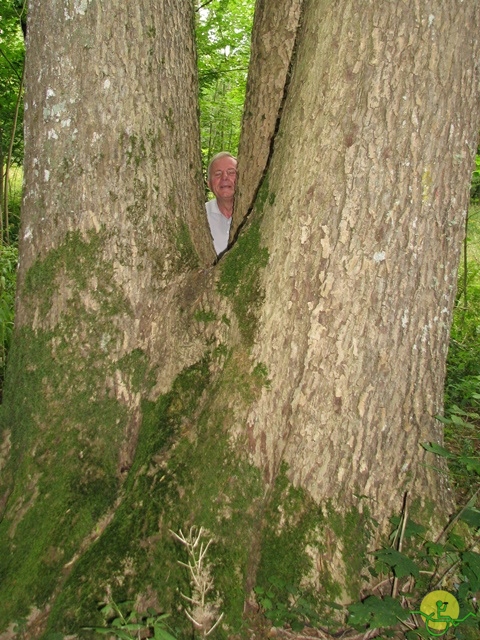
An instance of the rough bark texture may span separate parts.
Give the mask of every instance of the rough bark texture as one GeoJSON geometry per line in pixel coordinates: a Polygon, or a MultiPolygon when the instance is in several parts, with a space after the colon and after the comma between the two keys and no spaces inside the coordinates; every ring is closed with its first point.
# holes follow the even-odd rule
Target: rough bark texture
{"type": "Polygon", "coordinates": [[[266,364],[273,383],[249,416],[254,461],[274,478],[281,461],[288,462],[290,479],[320,502],[330,499],[343,504],[355,503],[362,494],[378,517],[400,508],[403,490],[424,497],[436,495],[439,480],[425,470],[420,442],[441,440],[442,428],[432,417],[441,411],[445,361],[459,255],[468,199],[468,184],[476,143],[479,118],[477,57],[479,12],[477,3],[367,3],[359,7],[348,1],[332,2],[306,2],[293,74],[272,161],[262,227],[263,243],[271,257],[262,279],[265,295],[253,356],[266,364]]]}
{"type": "Polygon", "coordinates": [[[278,123],[284,98],[303,0],[284,0],[277,2],[273,11],[268,0],[257,0],[252,35],[251,54],[239,152],[239,172],[235,203],[235,209],[231,232],[232,238],[251,207],[261,179],[265,172],[271,152],[276,127],[278,123]]]}
{"type": "Polygon", "coordinates": [[[91,0],[46,3],[34,0],[29,4],[25,112],[26,153],[16,330],[4,406],[1,491],[2,583],[10,597],[2,615],[22,617],[33,603],[43,610],[52,593],[65,578],[79,555],[93,543],[106,525],[134,459],[142,417],[142,400],[169,390],[177,373],[203,357],[206,338],[191,317],[214,257],[204,213],[199,136],[192,2],[184,1],[109,3],[91,0]]]}
{"type": "MultiPolygon", "coordinates": [[[[190,2],[101,4],[95,0],[43,3],[33,0],[30,7],[27,130],[26,185],[17,325],[3,416],[0,553],[0,631],[27,615],[29,638],[59,631],[77,638],[80,626],[102,624],[96,607],[100,601],[136,599],[137,608],[169,611],[179,638],[192,637],[184,605],[205,633],[224,614],[211,637],[226,638],[244,630],[245,600],[253,601],[252,587],[276,577],[301,590],[328,620],[330,603],[357,596],[374,517],[384,523],[400,506],[406,489],[419,504],[441,499],[447,511],[450,500],[440,478],[425,468],[419,442],[442,439],[433,415],[441,410],[444,367],[459,251],[479,119],[479,4],[463,1],[398,3],[305,0],[291,77],[267,174],[236,242],[213,269],[205,269],[212,257],[202,204],[190,2]],[[170,533],[201,526],[210,544],[202,578],[212,585],[203,609],[186,601],[198,588],[177,560],[186,561],[185,550],[170,533]]],[[[252,131],[245,125],[246,140],[254,141],[262,115],[271,114],[260,145],[266,155],[288,66],[287,52],[281,58],[278,88],[252,104],[252,131]]],[[[263,169],[262,158],[248,180],[251,190],[263,169]]],[[[277,10],[274,1],[261,5],[264,18],[277,10]]],[[[264,46],[260,32],[253,47],[264,46]]]]}
{"type": "MultiPolygon", "coordinates": [[[[191,271],[212,263],[214,257],[203,214],[198,137],[196,69],[194,63],[193,20],[190,2],[139,2],[125,7],[119,3],[106,7],[99,1],[60,3],[31,2],[27,69],[25,187],[16,330],[25,326],[37,332],[55,331],[66,317],[75,321],[65,334],[88,358],[99,349],[99,364],[118,362],[139,348],[146,356],[150,367],[162,364],[162,378],[156,377],[160,389],[168,389],[175,374],[198,356],[194,339],[176,317],[179,305],[173,304],[172,281],[179,285],[174,297],[191,297],[189,290],[199,275],[191,271]],[[172,358],[172,343],[166,339],[176,335],[178,354],[172,358]],[[166,307],[177,309],[167,321],[163,316],[166,307]],[[51,279],[50,289],[45,289],[45,279],[51,279]]],[[[129,408],[139,405],[140,395],[132,390],[129,378],[116,369],[105,381],[105,390],[129,408]]],[[[138,431],[138,410],[124,433],[126,446],[119,466],[130,464],[138,431]]]]}

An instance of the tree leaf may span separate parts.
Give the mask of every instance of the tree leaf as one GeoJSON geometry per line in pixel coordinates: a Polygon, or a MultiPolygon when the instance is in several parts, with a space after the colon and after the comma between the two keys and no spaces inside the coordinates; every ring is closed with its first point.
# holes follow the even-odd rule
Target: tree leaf
{"type": "Polygon", "coordinates": [[[163,628],[155,625],[154,630],[154,636],[155,640],[176,640],[176,638],[163,628]]]}
{"type": "Polygon", "coordinates": [[[453,454],[443,447],[436,443],[421,443],[421,446],[426,450],[442,457],[451,458],[455,457],[453,454]]]}
{"type": "Polygon", "coordinates": [[[363,626],[367,626],[370,628],[382,628],[396,625],[399,619],[404,620],[408,618],[410,613],[402,608],[398,601],[388,596],[383,599],[373,596],[369,596],[362,602],[348,606],[349,614],[348,622],[356,627],[363,626]]]}
{"type": "Polygon", "coordinates": [[[391,567],[396,577],[401,578],[410,575],[417,577],[419,576],[419,570],[416,564],[406,555],[394,549],[390,548],[388,549],[384,549],[377,551],[374,555],[380,560],[391,567]]]}
{"type": "Polygon", "coordinates": [[[464,521],[470,526],[476,528],[480,527],[480,510],[473,508],[467,508],[460,514],[460,520],[464,521]]]}
{"type": "Polygon", "coordinates": [[[429,555],[440,557],[445,553],[445,549],[444,545],[437,543],[432,542],[428,542],[426,546],[427,546],[428,551],[429,555]]]}
{"type": "Polygon", "coordinates": [[[467,471],[472,471],[480,475],[480,461],[478,458],[466,457],[462,457],[458,460],[466,467],[467,471]]]}

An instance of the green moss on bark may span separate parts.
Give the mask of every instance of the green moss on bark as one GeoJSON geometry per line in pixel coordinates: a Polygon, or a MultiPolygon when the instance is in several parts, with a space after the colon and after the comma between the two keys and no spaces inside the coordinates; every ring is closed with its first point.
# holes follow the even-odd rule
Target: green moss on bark
{"type": "MultiPolygon", "coordinates": [[[[372,535],[373,523],[367,509],[362,512],[353,507],[345,511],[333,508],[331,504],[318,506],[303,489],[294,487],[287,478],[287,466],[283,465],[274,485],[271,497],[265,512],[261,544],[261,555],[255,583],[266,593],[274,591],[274,607],[284,607],[291,619],[295,619],[295,600],[291,593],[299,594],[318,618],[332,625],[338,614],[336,603],[345,599],[357,600],[362,585],[362,570],[367,564],[367,552],[372,535]],[[345,570],[336,566],[341,556],[345,570]]],[[[298,612],[300,622],[305,622],[304,614],[298,612]]]]}
{"type": "MultiPolygon", "coordinates": [[[[268,506],[265,513],[261,547],[262,551],[257,576],[257,584],[263,587],[268,587],[270,578],[279,578],[296,588],[303,588],[302,581],[313,570],[312,558],[307,551],[307,546],[315,547],[322,552],[322,544],[319,540],[319,534],[325,523],[321,508],[313,502],[303,490],[295,487],[290,483],[286,474],[288,468],[284,464],[276,480],[268,506]]],[[[313,590],[308,586],[309,591],[313,590]]]]}
{"type": "Polygon", "coordinates": [[[338,542],[338,548],[340,549],[345,570],[345,582],[343,586],[343,592],[349,600],[358,599],[361,588],[365,582],[365,577],[361,573],[368,564],[367,551],[369,551],[375,525],[368,509],[365,505],[361,511],[355,507],[351,507],[345,511],[336,510],[329,502],[327,507],[328,519],[329,524],[338,542]]]}
{"type": "Polygon", "coordinates": [[[247,228],[224,258],[218,283],[218,289],[221,294],[232,299],[233,309],[237,317],[241,333],[247,345],[252,345],[257,325],[257,318],[259,310],[264,298],[264,294],[260,281],[261,270],[268,264],[268,250],[261,246],[260,222],[257,217],[247,228]]]}
{"type": "Polygon", "coordinates": [[[191,238],[190,231],[187,224],[181,221],[174,235],[176,248],[179,255],[177,269],[180,271],[187,269],[196,269],[199,265],[199,259],[191,238]]]}
{"type": "Polygon", "coordinates": [[[17,329],[13,342],[2,410],[2,430],[4,434],[11,432],[11,450],[0,480],[0,496],[4,497],[2,519],[0,525],[0,543],[4,551],[0,558],[2,609],[0,613],[0,630],[13,620],[26,616],[33,605],[42,608],[57,591],[68,574],[70,561],[95,533],[99,524],[115,503],[121,484],[118,461],[131,411],[115,396],[114,379],[120,374],[124,388],[133,393],[146,392],[155,382],[144,353],[137,350],[117,361],[111,356],[122,337],[114,318],[130,313],[130,307],[114,283],[112,266],[101,261],[104,235],[91,232],[86,240],[77,233],[68,233],[62,245],[34,263],[24,279],[23,300],[35,308],[47,329],[32,330],[26,327],[17,329]],[[64,287],[65,297],[58,292],[59,282],[64,287]]]}
{"type": "Polygon", "coordinates": [[[23,329],[17,335],[13,347],[1,426],[5,432],[13,425],[11,454],[2,478],[1,495],[9,494],[0,526],[0,538],[3,551],[0,558],[2,612],[0,616],[0,628],[13,619],[23,617],[33,603],[41,608],[52,594],[68,562],[77,551],[82,541],[94,528],[96,522],[114,501],[118,489],[117,468],[120,431],[117,426],[126,420],[125,408],[105,392],[98,391],[99,380],[104,380],[105,374],[92,359],[72,367],[71,345],[51,332],[36,332],[23,329]],[[15,485],[10,481],[15,472],[15,485]],[[70,408],[65,415],[65,405],[70,408]]]}
{"type": "Polygon", "coordinates": [[[231,298],[233,302],[233,309],[237,317],[241,334],[247,347],[252,345],[257,326],[258,314],[264,298],[264,293],[261,283],[261,272],[267,266],[269,258],[268,249],[262,246],[261,237],[261,223],[264,213],[264,208],[266,203],[273,205],[275,197],[269,190],[268,175],[263,181],[258,193],[252,213],[234,245],[226,254],[221,263],[221,270],[218,285],[218,290],[223,296],[231,298]]]}
{"type": "MultiPolygon", "coordinates": [[[[75,565],[54,605],[49,620],[49,630],[75,633],[83,625],[98,624],[97,604],[110,594],[118,601],[148,593],[156,593],[156,607],[172,613],[172,621],[181,638],[191,635],[191,626],[183,611],[185,601],[178,593],[191,594],[191,585],[186,570],[176,562],[186,560],[184,547],[174,540],[169,530],[187,532],[191,526],[202,527],[213,540],[208,556],[215,588],[211,596],[220,600],[225,622],[232,629],[239,630],[243,613],[246,574],[251,542],[257,528],[262,486],[259,471],[251,466],[243,456],[243,450],[232,447],[224,426],[225,406],[206,391],[217,386],[210,379],[210,363],[208,357],[182,372],[169,391],[155,403],[145,403],[143,421],[134,462],[124,486],[124,498],[111,522],[101,536],[75,565]]],[[[216,638],[226,634],[219,628],[216,638]]]]}
{"type": "Polygon", "coordinates": [[[91,230],[86,239],[78,232],[68,232],[63,243],[58,247],[50,251],[45,258],[36,260],[26,274],[23,285],[22,298],[25,303],[38,306],[42,317],[46,315],[52,307],[54,296],[58,294],[59,280],[63,283],[69,306],[78,306],[77,312],[81,312],[83,305],[79,299],[79,292],[87,292],[100,309],[102,317],[110,317],[119,313],[131,313],[130,307],[114,283],[113,272],[113,265],[103,260],[102,253],[106,237],[105,232],[97,233],[91,230]],[[91,280],[95,278],[95,287],[91,280]]]}

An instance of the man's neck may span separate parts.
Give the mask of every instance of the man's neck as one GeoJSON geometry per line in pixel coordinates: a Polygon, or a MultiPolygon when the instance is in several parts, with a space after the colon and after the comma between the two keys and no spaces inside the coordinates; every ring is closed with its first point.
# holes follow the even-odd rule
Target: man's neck
{"type": "Polygon", "coordinates": [[[228,219],[232,217],[233,211],[233,198],[229,199],[221,199],[217,197],[217,204],[220,211],[222,215],[228,219]]]}

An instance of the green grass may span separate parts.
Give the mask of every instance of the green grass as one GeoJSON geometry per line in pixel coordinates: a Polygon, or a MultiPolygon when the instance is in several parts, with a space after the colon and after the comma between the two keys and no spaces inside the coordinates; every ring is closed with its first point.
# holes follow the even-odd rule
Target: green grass
{"type": "MultiPolygon", "coordinates": [[[[474,201],[470,207],[466,242],[459,272],[457,296],[453,319],[447,365],[447,375],[445,387],[445,414],[448,419],[445,429],[445,441],[447,448],[459,457],[480,461],[480,266],[480,201],[474,201]]],[[[479,475],[472,469],[459,464],[455,458],[450,461],[450,470],[458,501],[462,501],[479,487],[479,475]]]]}
{"type": "Polygon", "coordinates": [[[7,358],[13,329],[14,315],[14,305],[16,278],[16,269],[18,254],[16,246],[6,246],[0,245],[0,403],[1,401],[7,358]]]}
{"type": "Polygon", "coordinates": [[[8,189],[8,230],[6,225],[5,215],[3,211],[3,202],[1,207],[4,220],[3,229],[3,240],[5,244],[16,245],[18,242],[18,237],[20,222],[20,215],[22,195],[23,167],[14,165],[9,168],[8,189]]]}

